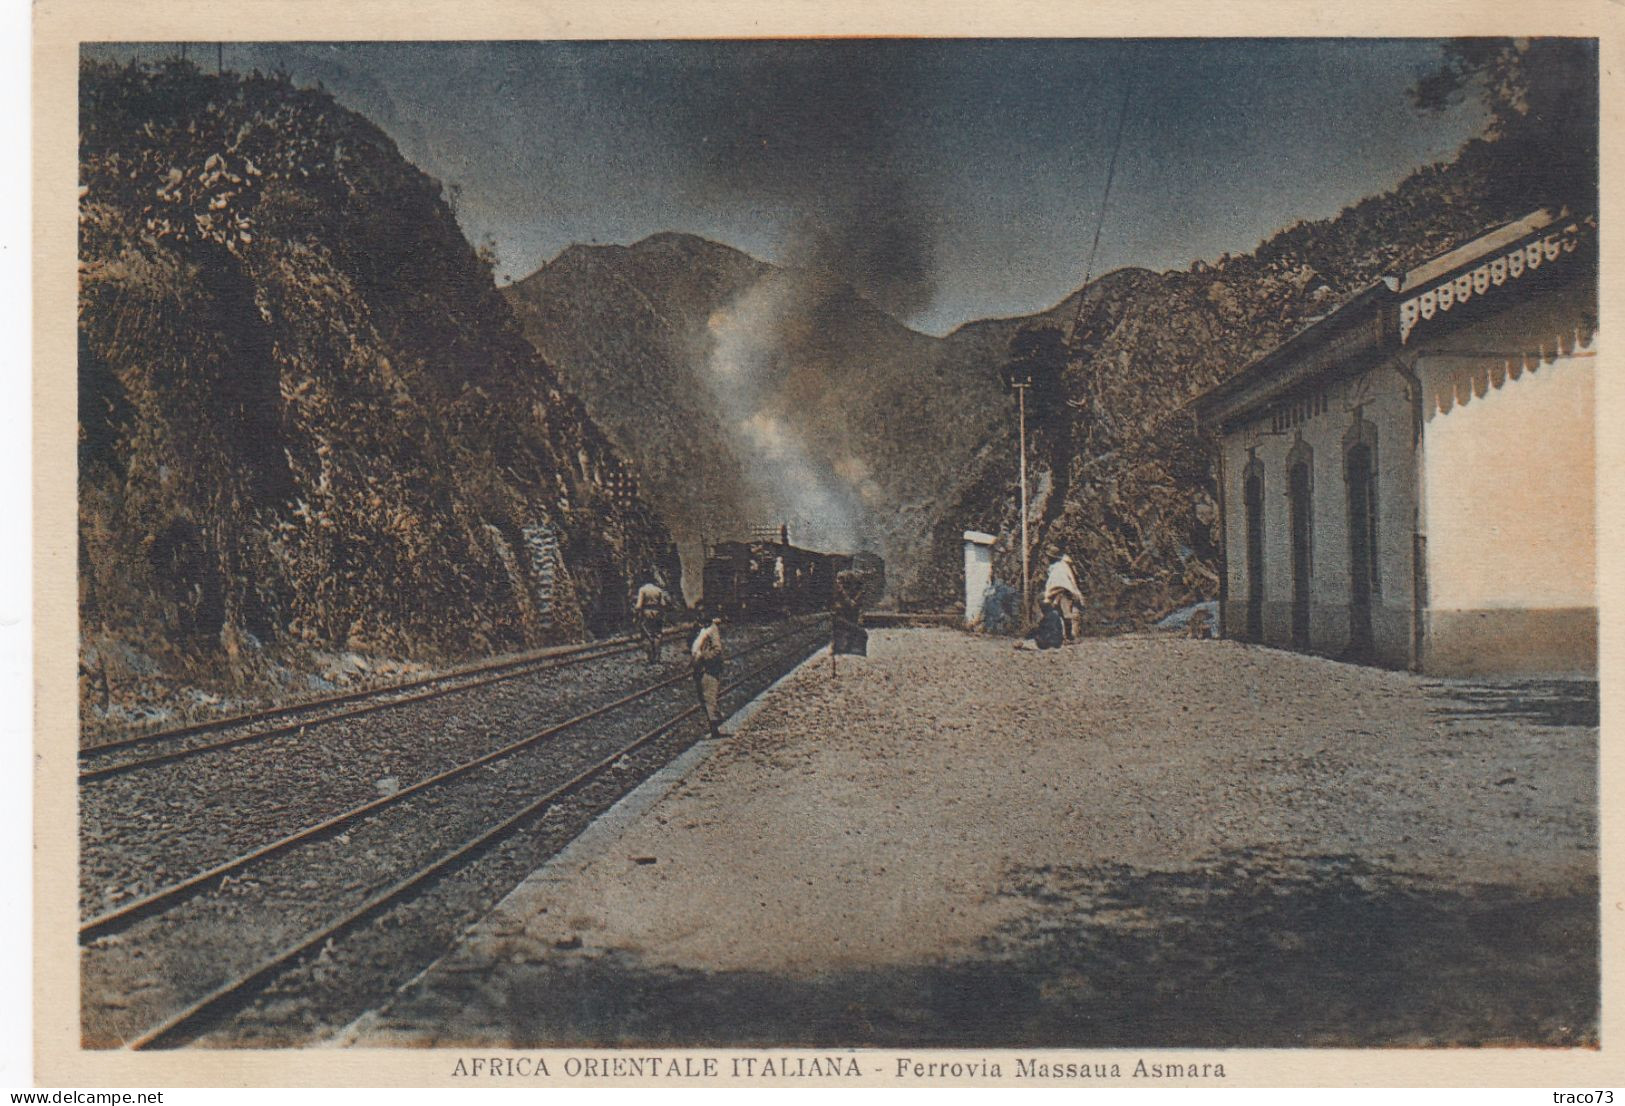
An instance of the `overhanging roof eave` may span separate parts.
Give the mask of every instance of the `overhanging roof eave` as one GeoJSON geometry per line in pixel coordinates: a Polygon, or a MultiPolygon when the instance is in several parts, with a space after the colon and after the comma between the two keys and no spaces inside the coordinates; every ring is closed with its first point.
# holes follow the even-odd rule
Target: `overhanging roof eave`
{"type": "Polygon", "coordinates": [[[1297,332],[1234,376],[1195,398],[1187,405],[1203,425],[1212,426],[1250,412],[1310,378],[1335,369],[1330,366],[1304,367],[1302,358],[1348,330],[1357,322],[1380,310],[1394,293],[1380,280],[1364,289],[1335,311],[1297,332]]]}

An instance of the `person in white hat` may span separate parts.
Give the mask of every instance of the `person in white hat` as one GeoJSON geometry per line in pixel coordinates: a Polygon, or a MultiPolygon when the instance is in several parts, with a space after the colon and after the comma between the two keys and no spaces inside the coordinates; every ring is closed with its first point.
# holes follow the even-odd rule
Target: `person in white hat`
{"type": "Polygon", "coordinates": [[[1083,596],[1074,571],[1071,556],[1063,554],[1050,565],[1044,591],[1044,601],[1058,608],[1064,620],[1066,640],[1073,641],[1082,637],[1082,626],[1083,596]]]}

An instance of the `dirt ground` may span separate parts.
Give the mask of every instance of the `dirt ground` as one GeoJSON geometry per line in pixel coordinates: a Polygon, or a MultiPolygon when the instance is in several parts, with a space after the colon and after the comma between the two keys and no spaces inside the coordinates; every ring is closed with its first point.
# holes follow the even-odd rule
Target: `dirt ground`
{"type": "Polygon", "coordinates": [[[1595,1042],[1598,1009],[1597,688],[1589,683],[1452,684],[1229,642],[1150,636],[1092,639],[1052,653],[1013,651],[1007,641],[918,628],[872,632],[870,656],[804,666],[642,815],[526,882],[451,953],[345,1037],[355,1044],[508,1044],[1190,1045],[1325,1046],[1595,1042]]]}

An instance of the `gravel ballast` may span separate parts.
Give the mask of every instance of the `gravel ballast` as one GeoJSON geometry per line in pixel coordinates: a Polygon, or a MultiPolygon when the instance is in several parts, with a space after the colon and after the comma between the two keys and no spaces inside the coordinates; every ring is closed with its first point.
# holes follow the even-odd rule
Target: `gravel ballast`
{"type": "MultiPolygon", "coordinates": [[[[288,733],[91,782],[80,787],[81,911],[89,918],[321,820],[508,745],[538,731],[617,700],[637,688],[673,677],[675,699],[691,699],[686,652],[681,641],[668,641],[659,667],[647,665],[641,653],[623,653],[541,671],[423,701],[392,704],[372,713],[313,722],[288,733]]],[[[732,627],[731,642],[736,655],[785,631],[781,625],[732,627]]]]}

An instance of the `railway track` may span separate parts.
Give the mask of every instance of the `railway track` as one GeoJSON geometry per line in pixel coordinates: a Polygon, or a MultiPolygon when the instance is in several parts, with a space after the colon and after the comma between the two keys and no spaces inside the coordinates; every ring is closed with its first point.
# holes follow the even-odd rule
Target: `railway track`
{"type": "MultiPolygon", "coordinates": [[[[416,703],[609,657],[633,653],[644,648],[641,638],[618,638],[574,647],[548,649],[520,657],[460,667],[402,683],[347,692],[258,711],[244,713],[147,733],[135,734],[87,745],[80,750],[79,783],[85,784],[150,767],[294,733],[313,727],[407,704],[416,703]]],[[[681,635],[687,627],[674,627],[663,635],[667,642],[681,635]]]]}
{"type": "MultiPolygon", "coordinates": [[[[517,741],[543,724],[582,714],[620,698],[630,688],[648,683],[653,674],[687,672],[686,650],[668,648],[661,668],[646,665],[639,650],[600,652],[594,663],[533,670],[523,679],[509,679],[433,697],[391,701],[388,706],[305,726],[267,740],[236,744],[204,755],[173,758],[133,771],[101,778],[80,787],[80,916],[98,916],[259,846],[517,741]]],[[[730,633],[730,642],[742,647],[772,631],[770,627],[743,626],[730,633]]]]}
{"type": "MultiPolygon", "coordinates": [[[[352,1015],[384,985],[404,982],[399,973],[435,953],[534,866],[573,837],[591,818],[704,731],[685,670],[413,784],[409,788],[329,817],[86,921],[80,929],[86,1042],[92,1046],[163,1047],[188,1041],[304,966],[312,978],[286,992],[302,1003],[342,939],[413,908],[422,895],[460,887],[446,907],[422,910],[404,937],[387,926],[368,938],[382,950],[361,959],[360,979],[333,1017],[352,1015]],[[493,881],[467,872],[493,865],[506,873],[493,881]],[[536,839],[515,852],[514,838],[536,839]],[[462,922],[446,933],[447,918],[462,922]]],[[[739,650],[730,664],[752,658],[750,669],[727,684],[727,695],[749,698],[810,652],[823,640],[823,621],[813,619],[739,650]]],[[[253,1039],[283,1031],[274,1016],[253,1039]]]]}
{"type": "MultiPolygon", "coordinates": [[[[368,802],[343,810],[146,894],[115,909],[104,911],[81,925],[79,933],[81,944],[122,928],[137,919],[160,911],[207,886],[211,881],[235,876],[251,865],[337,831],[359,819],[449,783],[484,766],[493,764],[661,691],[688,683],[687,669],[550,726],[368,802]]],[[[796,634],[797,629],[748,647],[739,656],[750,655],[796,634]]]]}

